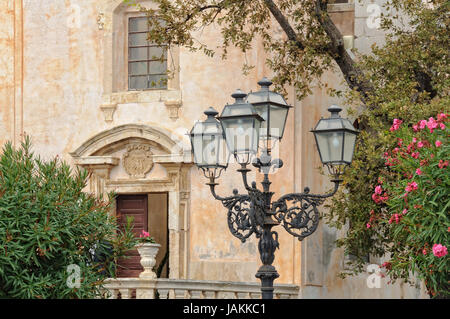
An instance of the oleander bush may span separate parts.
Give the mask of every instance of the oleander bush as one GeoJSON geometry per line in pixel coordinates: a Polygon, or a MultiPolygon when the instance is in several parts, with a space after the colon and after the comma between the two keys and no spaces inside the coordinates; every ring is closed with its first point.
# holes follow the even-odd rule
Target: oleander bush
{"type": "Polygon", "coordinates": [[[47,161],[42,159],[31,151],[30,139],[27,135],[20,147],[15,149],[10,142],[4,144],[0,159],[0,298],[92,298],[100,296],[104,279],[113,276],[115,261],[137,243],[131,229],[131,220],[125,229],[119,228],[115,217],[110,214],[110,207],[114,197],[111,193],[107,198],[99,198],[83,191],[86,185],[88,174],[85,170],[72,170],[69,165],[57,157],[47,161]]]}
{"type": "Polygon", "coordinates": [[[406,278],[412,273],[417,274],[418,278],[422,279],[431,295],[444,297],[449,295],[450,265],[447,249],[449,242],[450,220],[449,216],[450,202],[450,176],[448,167],[450,156],[449,133],[448,124],[449,114],[441,113],[434,117],[423,119],[409,127],[404,125],[401,119],[394,119],[388,134],[392,135],[396,142],[393,147],[382,154],[385,161],[385,168],[381,170],[376,185],[373,190],[372,198],[374,205],[366,225],[366,230],[370,235],[383,237],[390,245],[386,245],[386,252],[390,260],[382,264],[391,279],[406,278]]]}

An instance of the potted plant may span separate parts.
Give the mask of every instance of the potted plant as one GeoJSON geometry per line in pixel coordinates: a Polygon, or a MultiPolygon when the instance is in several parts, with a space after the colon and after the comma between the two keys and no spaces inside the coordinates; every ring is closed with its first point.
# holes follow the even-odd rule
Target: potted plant
{"type": "Polygon", "coordinates": [[[156,256],[161,246],[160,244],[156,243],[153,237],[151,237],[149,233],[143,230],[139,238],[139,243],[137,249],[141,257],[140,262],[144,269],[144,270],[139,276],[140,278],[151,279],[155,279],[157,276],[153,269],[156,263],[156,256]]]}

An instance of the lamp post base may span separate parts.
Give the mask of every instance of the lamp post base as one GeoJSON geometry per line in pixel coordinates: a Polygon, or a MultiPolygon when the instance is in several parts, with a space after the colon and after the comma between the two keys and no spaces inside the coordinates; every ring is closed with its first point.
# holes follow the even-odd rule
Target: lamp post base
{"type": "Polygon", "coordinates": [[[279,277],[279,275],[274,266],[270,265],[262,265],[259,269],[255,276],[257,278],[261,280],[261,287],[262,299],[273,299],[273,293],[274,289],[273,284],[274,280],[279,277]]]}

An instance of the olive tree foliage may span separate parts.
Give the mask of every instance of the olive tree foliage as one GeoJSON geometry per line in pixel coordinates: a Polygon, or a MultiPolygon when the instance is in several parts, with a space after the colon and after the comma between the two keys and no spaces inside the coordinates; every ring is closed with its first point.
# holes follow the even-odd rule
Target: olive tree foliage
{"type": "MultiPolygon", "coordinates": [[[[268,56],[266,63],[274,73],[273,80],[279,91],[290,85],[295,88],[299,100],[310,94],[313,85],[328,86],[320,81],[325,71],[333,70],[341,73],[348,88],[342,92],[328,87],[329,94],[343,98],[351,108],[347,111],[356,118],[355,125],[361,130],[354,156],[354,163],[345,171],[343,186],[329,204],[329,212],[324,216],[327,223],[339,229],[346,229],[344,236],[336,243],[345,249],[346,254],[356,256],[351,263],[352,274],[363,271],[367,254],[383,256],[393,244],[380,233],[366,231],[366,225],[374,205],[371,195],[384,166],[383,152],[393,147],[397,141],[388,132],[394,119],[401,119],[404,125],[412,125],[421,119],[428,118],[442,112],[448,113],[450,103],[449,94],[450,80],[449,37],[450,3],[446,0],[385,0],[380,27],[386,34],[384,45],[380,46],[374,44],[370,54],[365,55],[345,50],[342,35],[327,12],[327,6],[333,1],[317,0],[153,0],[157,5],[155,9],[140,8],[149,15],[150,32],[148,37],[154,42],[187,47],[191,50],[200,50],[210,57],[219,51],[225,60],[229,47],[237,47],[244,53],[250,50],[256,41],[261,41],[268,56]],[[207,26],[213,26],[221,31],[222,45],[217,48],[211,48],[201,42],[200,31],[207,26]],[[166,22],[162,24],[152,17],[156,15],[166,22]],[[282,36],[274,29],[281,29],[282,36]]],[[[408,279],[408,272],[404,271],[399,278],[408,279]]],[[[244,64],[244,71],[248,71],[251,66],[244,64]]],[[[125,0],[132,5],[134,0],[125,0]]]]}
{"type": "MultiPolygon", "coordinates": [[[[364,100],[370,90],[370,85],[362,80],[361,71],[354,63],[349,53],[345,50],[342,36],[326,11],[328,1],[316,0],[257,0],[253,1],[241,0],[155,0],[157,9],[142,8],[135,0],[124,0],[125,3],[138,6],[151,17],[157,16],[161,19],[149,19],[150,28],[149,39],[160,44],[183,46],[195,51],[200,50],[210,57],[220,50],[223,59],[227,57],[229,46],[237,47],[244,52],[251,50],[254,40],[261,41],[270,57],[266,62],[275,73],[273,81],[281,91],[288,85],[295,86],[299,99],[311,93],[311,82],[322,84],[317,81],[324,72],[337,64],[350,88],[360,92],[364,100]],[[221,30],[222,46],[215,48],[208,47],[195,33],[210,25],[214,25],[221,30]],[[284,36],[274,37],[274,22],[282,28],[284,36]]],[[[245,63],[244,72],[253,67],[245,63]]]]}

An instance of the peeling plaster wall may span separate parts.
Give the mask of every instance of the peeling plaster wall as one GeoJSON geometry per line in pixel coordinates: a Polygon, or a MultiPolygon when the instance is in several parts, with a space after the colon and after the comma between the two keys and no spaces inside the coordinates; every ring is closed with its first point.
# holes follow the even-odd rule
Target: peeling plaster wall
{"type": "Polygon", "coordinates": [[[14,142],[16,129],[16,82],[17,70],[16,66],[20,64],[16,61],[15,48],[21,45],[21,40],[20,35],[16,34],[16,25],[21,25],[21,15],[17,17],[14,2],[12,1],[5,1],[0,4],[0,14],[1,18],[0,23],[0,143],[1,145],[8,140],[14,142]]]}

